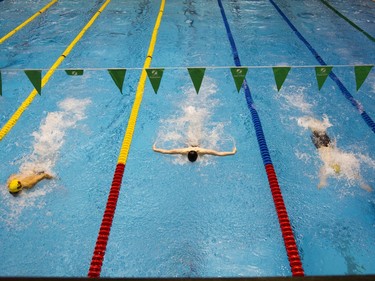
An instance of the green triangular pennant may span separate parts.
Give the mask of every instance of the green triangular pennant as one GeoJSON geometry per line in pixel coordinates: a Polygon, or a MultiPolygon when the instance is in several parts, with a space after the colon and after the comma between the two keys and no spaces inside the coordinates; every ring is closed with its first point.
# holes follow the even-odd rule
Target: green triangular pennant
{"type": "Polygon", "coordinates": [[[318,83],[318,89],[320,90],[325,82],[333,67],[327,66],[322,66],[320,67],[315,67],[316,78],[318,83]]]}
{"type": "Polygon", "coordinates": [[[189,73],[192,81],[194,85],[195,89],[197,93],[197,95],[201,86],[205,71],[205,68],[188,68],[189,73]]]}
{"type": "Polygon", "coordinates": [[[66,73],[71,76],[79,76],[83,75],[84,71],[85,70],[79,69],[75,69],[77,70],[65,70],[66,73]]]}
{"type": "Polygon", "coordinates": [[[26,70],[24,71],[27,76],[34,87],[39,94],[40,96],[41,94],[41,70],[26,70]]]}
{"type": "Polygon", "coordinates": [[[150,69],[146,69],[147,74],[153,88],[155,92],[156,95],[159,88],[163,73],[164,69],[157,69],[154,68],[150,69]]]}
{"type": "Polygon", "coordinates": [[[1,71],[0,74],[0,96],[2,96],[2,80],[1,71]]]}
{"type": "Polygon", "coordinates": [[[367,77],[369,73],[373,67],[373,65],[369,66],[355,66],[354,69],[355,71],[356,87],[357,92],[362,85],[367,77]]]}
{"type": "Polygon", "coordinates": [[[248,68],[242,68],[236,67],[238,68],[231,68],[231,71],[238,93],[242,85],[248,70],[248,68]]]}
{"type": "Polygon", "coordinates": [[[280,90],[291,68],[292,67],[273,67],[273,71],[278,91],[280,90]]]}
{"type": "Polygon", "coordinates": [[[122,90],[123,88],[124,78],[125,80],[126,69],[108,69],[108,71],[116,85],[119,89],[121,93],[122,94],[123,94],[122,90]]]}

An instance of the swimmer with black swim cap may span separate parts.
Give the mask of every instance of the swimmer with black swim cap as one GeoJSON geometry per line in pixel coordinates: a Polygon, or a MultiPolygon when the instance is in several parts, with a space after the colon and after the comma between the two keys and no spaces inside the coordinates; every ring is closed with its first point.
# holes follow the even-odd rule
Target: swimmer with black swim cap
{"type": "Polygon", "coordinates": [[[157,149],[155,143],[153,146],[153,150],[160,153],[167,154],[176,154],[187,155],[188,158],[190,162],[195,162],[199,156],[206,154],[210,155],[219,156],[223,156],[234,155],[237,151],[235,145],[232,151],[224,152],[215,151],[215,150],[201,148],[197,146],[190,146],[186,148],[170,149],[170,150],[158,148],[157,149]]]}

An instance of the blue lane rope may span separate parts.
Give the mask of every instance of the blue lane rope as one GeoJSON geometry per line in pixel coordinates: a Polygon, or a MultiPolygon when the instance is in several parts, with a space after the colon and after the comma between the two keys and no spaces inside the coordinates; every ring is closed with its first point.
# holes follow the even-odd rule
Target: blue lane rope
{"type": "MultiPolygon", "coordinates": [[[[245,78],[242,86],[245,92],[245,95],[248,107],[250,110],[256,133],[256,135],[260,149],[262,158],[264,165],[268,164],[272,164],[272,162],[267,145],[264,134],[259,116],[257,111],[256,111],[254,102],[252,98],[250,90],[247,83],[245,78]]],[[[229,39],[235,64],[237,67],[241,67],[241,63],[233,36],[229,26],[221,0],[218,0],[218,2],[226,30],[228,38],[229,39]]]]}
{"type": "MultiPolygon", "coordinates": [[[[268,179],[275,206],[276,212],[278,217],[281,230],[284,241],[286,251],[293,276],[304,276],[304,272],[295,239],[281,192],[273,166],[259,116],[255,108],[255,105],[250,92],[246,79],[244,79],[242,86],[245,92],[246,101],[251,114],[261,155],[268,179]]],[[[224,23],[229,41],[230,41],[232,52],[235,64],[237,67],[241,67],[241,64],[236,46],[221,0],[218,0],[218,3],[224,23]]]]}
{"type": "MultiPolygon", "coordinates": [[[[371,117],[367,114],[362,105],[354,98],[336,75],[331,71],[329,75],[330,77],[337,85],[346,99],[348,99],[351,104],[357,109],[367,125],[371,128],[371,129],[375,134],[375,124],[371,117]]],[[[281,16],[298,37],[306,46],[321,65],[325,66],[327,65],[320,55],[318,53],[312,46],[297,29],[279,7],[273,0],[269,0],[281,16]]]]}

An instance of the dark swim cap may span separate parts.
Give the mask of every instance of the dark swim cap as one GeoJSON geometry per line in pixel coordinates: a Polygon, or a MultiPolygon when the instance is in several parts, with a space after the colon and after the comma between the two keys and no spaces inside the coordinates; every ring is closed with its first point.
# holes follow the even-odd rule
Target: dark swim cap
{"type": "Polygon", "coordinates": [[[197,160],[198,154],[197,152],[192,150],[193,151],[189,151],[188,156],[189,161],[194,162],[197,160]]]}

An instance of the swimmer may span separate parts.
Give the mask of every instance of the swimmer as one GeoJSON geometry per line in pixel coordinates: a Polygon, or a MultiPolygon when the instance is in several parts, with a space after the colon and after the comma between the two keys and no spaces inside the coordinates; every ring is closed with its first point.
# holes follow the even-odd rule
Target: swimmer
{"type": "Polygon", "coordinates": [[[156,148],[156,147],[155,143],[153,146],[153,150],[160,153],[167,154],[176,154],[187,155],[189,161],[194,162],[197,160],[198,156],[203,156],[201,155],[207,154],[217,156],[223,156],[234,155],[237,151],[235,145],[232,151],[225,152],[221,152],[213,150],[201,148],[197,146],[193,146],[191,145],[188,147],[168,150],[164,149],[156,148]]]}
{"type": "Polygon", "coordinates": [[[33,187],[39,182],[44,179],[50,179],[54,178],[50,175],[44,172],[33,172],[35,173],[24,175],[26,174],[14,174],[10,176],[7,182],[8,189],[11,194],[15,196],[16,195],[24,188],[29,189],[33,187]]]}
{"type": "Polygon", "coordinates": [[[317,149],[321,159],[324,163],[319,172],[319,176],[320,180],[318,186],[319,189],[326,186],[328,176],[344,176],[348,179],[354,179],[358,180],[361,188],[369,192],[373,190],[369,185],[365,183],[359,173],[360,168],[360,164],[357,158],[352,154],[343,152],[337,148],[335,142],[331,141],[325,130],[332,125],[329,122],[327,117],[325,116],[323,122],[309,117],[303,117],[298,120],[299,125],[310,129],[312,133],[311,138],[313,143],[317,149]]]}

